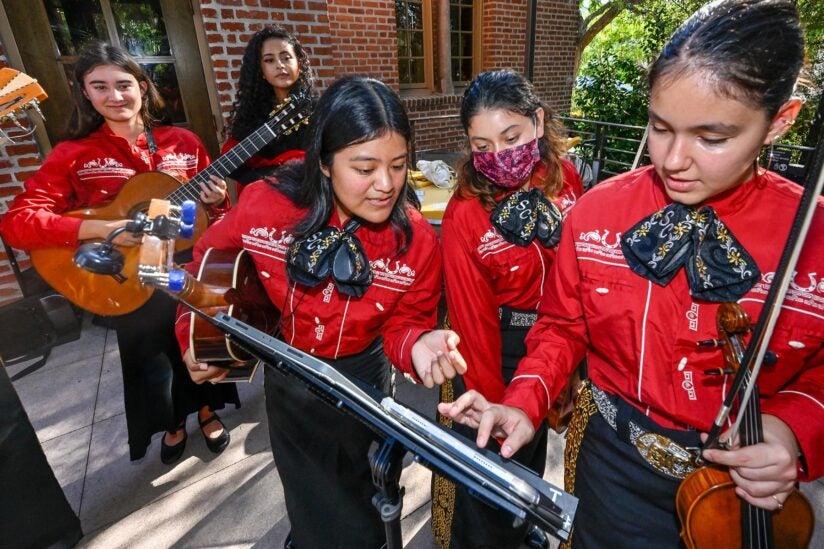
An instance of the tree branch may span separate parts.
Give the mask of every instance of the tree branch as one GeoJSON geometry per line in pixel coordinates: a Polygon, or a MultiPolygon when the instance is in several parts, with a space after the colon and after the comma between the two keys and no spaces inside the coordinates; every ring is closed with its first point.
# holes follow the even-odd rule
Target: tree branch
{"type": "Polygon", "coordinates": [[[622,12],[629,7],[643,3],[644,0],[627,0],[617,1],[618,0],[602,4],[591,13],[582,22],[579,33],[578,49],[582,52],[594,37],[622,12]]]}

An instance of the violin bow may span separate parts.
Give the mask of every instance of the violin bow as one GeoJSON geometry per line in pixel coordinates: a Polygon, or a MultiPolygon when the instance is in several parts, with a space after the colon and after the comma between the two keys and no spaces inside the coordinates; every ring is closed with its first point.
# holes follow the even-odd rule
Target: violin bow
{"type": "Polygon", "coordinates": [[[770,339],[772,335],[791,281],[817,205],[817,199],[821,194],[824,183],[824,133],[822,131],[813,154],[811,165],[805,177],[804,190],[774,277],[749,343],[742,357],[741,366],[723,403],[705,442],[702,448],[730,448],[739,430],[741,422],[745,414],[739,413],[728,439],[720,442],[720,436],[723,427],[726,423],[736,397],[744,389],[739,404],[739,410],[744,410],[751,397],[770,339]]]}

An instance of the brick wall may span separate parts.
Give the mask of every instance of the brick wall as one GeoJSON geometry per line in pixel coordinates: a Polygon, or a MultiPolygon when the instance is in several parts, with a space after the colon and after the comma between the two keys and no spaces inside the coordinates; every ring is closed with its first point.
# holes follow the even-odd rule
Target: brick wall
{"type": "MultiPolygon", "coordinates": [[[[35,172],[41,163],[40,151],[33,136],[22,138],[15,138],[15,141],[0,145],[0,216],[7,211],[9,202],[21,190],[23,182],[35,172]]],[[[4,249],[0,249],[0,304],[17,299],[20,295],[19,287],[12,271],[4,249]]],[[[13,136],[21,132],[11,122],[0,124],[3,131],[13,136]]],[[[27,255],[23,253],[17,253],[16,257],[22,269],[28,268],[30,264],[27,255]]],[[[8,61],[2,44],[0,44],[0,68],[8,66],[8,61]]],[[[21,123],[26,124],[25,118],[21,123]]]]}
{"type": "Polygon", "coordinates": [[[537,93],[556,113],[567,113],[570,107],[572,90],[574,83],[574,51],[578,27],[579,16],[578,0],[538,0],[537,9],[533,67],[533,80],[537,93]]]}
{"type": "Polygon", "coordinates": [[[239,79],[241,63],[246,44],[254,32],[269,24],[278,24],[295,34],[307,51],[316,77],[316,83],[322,90],[335,78],[333,54],[325,1],[304,0],[200,0],[201,13],[221,108],[224,120],[228,117],[234,97],[236,83],[239,79]]]}
{"type": "Polygon", "coordinates": [[[465,141],[458,114],[461,95],[440,95],[423,98],[404,98],[404,103],[414,130],[415,150],[419,153],[423,151],[436,150],[458,151],[462,150],[465,141]]]}
{"type": "Polygon", "coordinates": [[[332,67],[336,76],[348,74],[365,74],[381,80],[397,91],[399,85],[396,32],[395,9],[393,0],[329,0],[327,4],[332,47],[335,53],[332,63],[332,67]]]}
{"type": "Polygon", "coordinates": [[[492,0],[483,2],[483,55],[482,66],[483,70],[502,68],[506,68],[521,72],[525,70],[525,39],[527,32],[528,0],[492,0]]]}

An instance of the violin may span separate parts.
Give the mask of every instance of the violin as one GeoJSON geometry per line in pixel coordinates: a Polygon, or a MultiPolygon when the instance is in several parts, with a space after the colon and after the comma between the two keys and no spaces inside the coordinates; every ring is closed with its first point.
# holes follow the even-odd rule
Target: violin
{"type": "MultiPolygon", "coordinates": [[[[687,548],[771,548],[776,546],[775,540],[780,540],[780,546],[788,548],[806,548],[813,534],[814,514],[808,499],[796,488],[778,511],[770,511],[753,505],[735,495],[735,485],[726,468],[710,465],[697,469],[685,478],[676,493],[676,509],[682,525],[681,537],[687,548]]],[[[749,315],[736,303],[724,303],[719,308],[716,321],[722,339],[711,342],[723,350],[726,366],[722,373],[734,374],[741,369],[744,345],[743,339],[752,329],[749,315]]],[[[753,387],[751,397],[739,413],[743,415],[740,440],[742,446],[756,444],[763,441],[760,404],[757,389],[753,387]]]]}

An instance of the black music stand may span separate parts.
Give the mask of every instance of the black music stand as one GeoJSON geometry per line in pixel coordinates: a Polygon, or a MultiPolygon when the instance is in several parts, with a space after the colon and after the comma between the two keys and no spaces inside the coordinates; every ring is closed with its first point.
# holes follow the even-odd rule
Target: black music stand
{"type": "Polygon", "coordinates": [[[219,313],[212,317],[180,301],[194,312],[213,324],[235,342],[267,365],[298,379],[330,405],[360,420],[373,430],[380,441],[378,449],[370,455],[373,483],[378,490],[372,501],[384,522],[388,548],[402,548],[400,521],[403,491],[399,484],[403,454],[408,451],[424,466],[462,484],[487,503],[511,513],[514,521],[527,520],[562,540],[568,540],[577,506],[577,498],[546,482],[516,462],[508,462],[492,451],[475,448],[473,443],[446,430],[374,388],[349,377],[320,360],[224,313],[219,313]]]}
{"type": "Polygon", "coordinates": [[[387,544],[386,549],[402,549],[402,534],[400,520],[403,503],[404,488],[399,484],[402,468],[402,459],[407,450],[392,438],[388,438],[381,442],[379,446],[370,456],[373,483],[378,490],[372,500],[384,524],[387,544]]]}

